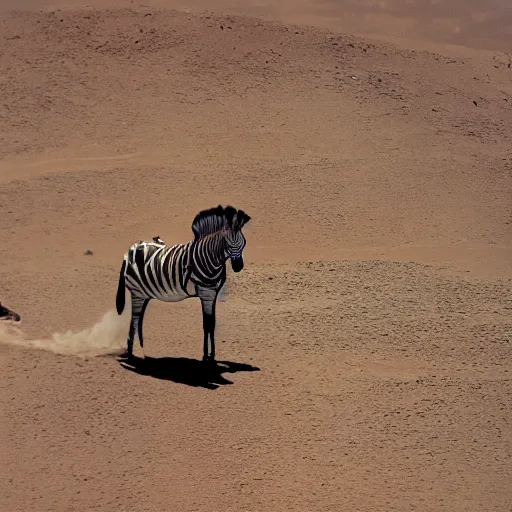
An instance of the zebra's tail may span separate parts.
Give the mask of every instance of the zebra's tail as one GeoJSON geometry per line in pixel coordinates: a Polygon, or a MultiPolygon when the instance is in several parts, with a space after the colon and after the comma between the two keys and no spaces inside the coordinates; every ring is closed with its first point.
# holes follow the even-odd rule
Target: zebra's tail
{"type": "Polygon", "coordinates": [[[126,264],[126,260],[123,260],[122,266],[120,272],[119,281],[116,299],[116,308],[119,315],[121,315],[124,309],[125,303],[125,279],[124,275],[126,264]]]}

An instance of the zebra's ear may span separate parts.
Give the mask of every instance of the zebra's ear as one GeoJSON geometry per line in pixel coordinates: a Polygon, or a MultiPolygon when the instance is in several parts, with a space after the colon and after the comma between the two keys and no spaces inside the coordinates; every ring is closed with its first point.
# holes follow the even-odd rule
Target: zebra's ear
{"type": "Polygon", "coordinates": [[[228,206],[223,209],[223,213],[228,225],[231,230],[235,227],[236,210],[233,206],[228,206]]]}
{"type": "Polygon", "coordinates": [[[250,216],[246,214],[243,210],[238,210],[236,217],[236,221],[235,226],[236,228],[241,230],[245,224],[247,224],[251,218],[250,216]]]}

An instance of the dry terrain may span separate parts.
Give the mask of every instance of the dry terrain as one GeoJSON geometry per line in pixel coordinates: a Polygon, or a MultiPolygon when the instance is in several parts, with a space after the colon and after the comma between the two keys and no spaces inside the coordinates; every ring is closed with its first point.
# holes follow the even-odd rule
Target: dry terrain
{"type": "Polygon", "coordinates": [[[508,2],[341,1],[251,2],[77,0],[6,0],[0,8],[0,301],[22,315],[22,332],[0,326],[1,512],[281,512],[431,512],[508,512],[512,511],[512,16],[508,2]],[[113,314],[121,256],[133,242],[159,235],[168,243],[189,241],[194,214],[219,203],[232,204],[250,214],[244,272],[230,275],[217,312],[217,367],[202,369],[202,319],[198,299],[175,304],[151,303],[145,318],[146,364],[123,365],[107,348],[124,344],[128,319],[113,314]]]}

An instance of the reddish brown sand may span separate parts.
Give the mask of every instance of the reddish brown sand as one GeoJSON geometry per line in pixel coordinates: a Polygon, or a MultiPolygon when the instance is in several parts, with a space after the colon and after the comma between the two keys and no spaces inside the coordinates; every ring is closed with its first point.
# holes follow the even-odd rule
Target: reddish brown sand
{"type": "Polygon", "coordinates": [[[70,0],[47,2],[7,0],[0,14],[0,153],[1,301],[22,315],[23,333],[0,333],[1,424],[0,507],[1,512],[175,512],[388,511],[507,512],[512,509],[512,17],[508,2],[341,1],[253,2],[70,0]],[[145,319],[147,369],[123,367],[115,356],[93,357],[86,350],[123,343],[127,325],[113,314],[120,262],[131,242],[159,235],[168,243],[189,241],[191,220],[200,208],[231,203],[253,216],[247,228],[246,268],[236,276],[230,270],[226,290],[218,307],[217,357],[226,363],[207,374],[201,370],[202,322],[198,299],[177,304],[151,303],[145,319]]]}

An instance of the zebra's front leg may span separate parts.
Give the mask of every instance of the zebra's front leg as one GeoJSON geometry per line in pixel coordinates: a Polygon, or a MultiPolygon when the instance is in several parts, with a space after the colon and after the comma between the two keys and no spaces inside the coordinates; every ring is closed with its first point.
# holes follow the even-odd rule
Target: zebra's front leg
{"type": "Polygon", "coordinates": [[[208,288],[198,288],[198,294],[201,301],[203,317],[204,342],[203,345],[203,361],[215,361],[215,347],[214,334],[216,322],[215,315],[215,310],[217,294],[216,290],[208,288]],[[209,355],[208,351],[208,339],[210,339],[211,345],[211,351],[209,355]]]}

